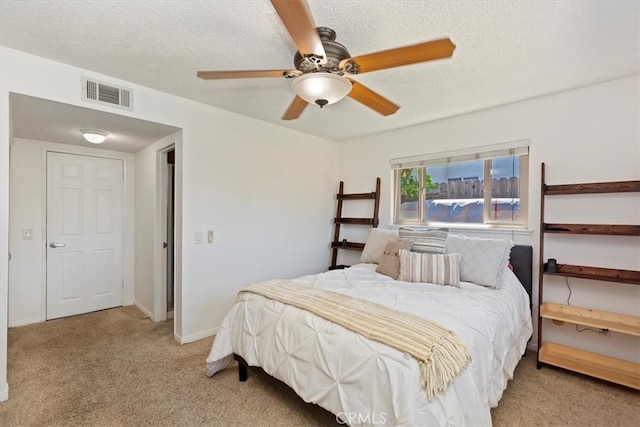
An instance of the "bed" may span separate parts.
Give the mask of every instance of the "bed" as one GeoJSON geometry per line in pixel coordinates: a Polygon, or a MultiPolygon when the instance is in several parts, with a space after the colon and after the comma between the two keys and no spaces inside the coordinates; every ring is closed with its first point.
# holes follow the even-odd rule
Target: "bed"
{"type": "Polygon", "coordinates": [[[257,367],[291,387],[304,401],[314,403],[339,416],[341,421],[350,425],[491,426],[490,408],[497,405],[532,334],[531,311],[531,274],[532,250],[530,246],[510,245],[506,256],[511,260],[509,266],[501,264],[496,288],[461,280],[458,287],[401,281],[376,272],[378,265],[371,263],[362,263],[343,270],[335,270],[290,280],[295,284],[328,290],[362,299],[427,318],[453,332],[467,346],[472,360],[447,388],[432,399],[427,398],[419,380],[420,369],[415,358],[392,347],[367,338],[302,309],[251,293],[242,293],[224,320],[216,337],[206,362],[207,374],[211,376],[239,360],[240,380],[246,379],[248,365],[257,367]]]}

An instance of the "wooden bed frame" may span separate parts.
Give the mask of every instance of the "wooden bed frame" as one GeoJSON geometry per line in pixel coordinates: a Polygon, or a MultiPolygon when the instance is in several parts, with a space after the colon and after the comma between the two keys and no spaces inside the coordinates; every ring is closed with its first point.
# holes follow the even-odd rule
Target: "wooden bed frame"
{"type": "MultiPolygon", "coordinates": [[[[532,246],[526,245],[517,245],[512,248],[510,255],[510,263],[514,273],[525,289],[529,297],[530,307],[532,307],[532,263],[533,257],[532,246]]],[[[243,382],[248,379],[248,372],[249,364],[240,356],[234,353],[234,358],[238,363],[239,381],[243,382]]]]}

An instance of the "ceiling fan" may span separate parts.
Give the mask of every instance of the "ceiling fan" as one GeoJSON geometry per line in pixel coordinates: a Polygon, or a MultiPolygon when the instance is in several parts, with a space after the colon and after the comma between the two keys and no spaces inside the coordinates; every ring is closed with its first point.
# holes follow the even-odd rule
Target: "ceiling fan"
{"type": "Polygon", "coordinates": [[[283,77],[293,79],[291,85],[297,95],[283,116],[283,120],[297,119],[309,103],[315,104],[321,107],[337,102],[347,96],[386,116],[393,114],[398,110],[399,106],[347,76],[373,71],[451,57],[455,48],[450,39],[446,38],[388,50],[352,57],[343,45],[335,41],[336,35],[335,31],[326,27],[315,28],[306,0],[271,0],[272,4],[291,36],[298,50],[294,57],[294,70],[199,71],[196,75],[203,79],[222,79],[276,77],[283,77]]]}

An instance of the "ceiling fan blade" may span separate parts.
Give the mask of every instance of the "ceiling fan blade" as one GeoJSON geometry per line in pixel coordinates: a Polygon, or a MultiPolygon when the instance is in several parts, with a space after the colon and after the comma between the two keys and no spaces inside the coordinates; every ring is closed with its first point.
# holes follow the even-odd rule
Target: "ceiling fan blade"
{"type": "Polygon", "coordinates": [[[197,77],[207,80],[216,79],[225,79],[248,78],[273,77],[284,77],[290,70],[248,70],[244,71],[197,71],[197,77]]]}
{"type": "Polygon", "coordinates": [[[436,40],[422,43],[378,52],[343,60],[340,65],[342,67],[347,61],[353,61],[358,67],[359,74],[361,73],[407,65],[444,58],[451,57],[456,46],[447,38],[436,40]]]}
{"type": "Polygon", "coordinates": [[[298,96],[296,96],[281,119],[284,120],[290,120],[297,119],[306,107],[309,104],[305,100],[298,96]]]}
{"type": "Polygon", "coordinates": [[[304,56],[313,54],[322,57],[326,59],[325,51],[317,32],[306,0],[271,0],[272,4],[291,36],[300,54],[304,56]]]}
{"type": "Polygon", "coordinates": [[[352,89],[348,96],[357,101],[385,116],[387,116],[395,113],[400,107],[372,90],[365,86],[349,78],[352,84],[352,89]]]}

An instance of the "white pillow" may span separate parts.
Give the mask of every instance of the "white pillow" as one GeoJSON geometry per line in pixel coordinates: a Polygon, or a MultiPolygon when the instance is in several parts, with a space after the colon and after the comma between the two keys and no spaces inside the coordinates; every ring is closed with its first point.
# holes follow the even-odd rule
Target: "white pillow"
{"type": "Polygon", "coordinates": [[[447,238],[445,249],[445,254],[456,253],[461,253],[460,272],[460,280],[498,289],[500,287],[502,272],[509,262],[511,248],[515,245],[513,241],[505,239],[494,239],[474,238],[458,235],[449,234],[447,238]]]}
{"type": "Polygon", "coordinates": [[[373,263],[378,264],[388,243],[392,241],[398,240],[398,234],[396,230],[388,230],[377,228],[372,228],[369,232],[367,240],[363,251],[361,255],[360,262],[365,263],[373,263]]]}

